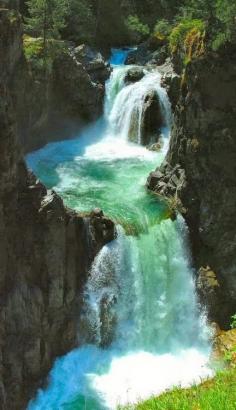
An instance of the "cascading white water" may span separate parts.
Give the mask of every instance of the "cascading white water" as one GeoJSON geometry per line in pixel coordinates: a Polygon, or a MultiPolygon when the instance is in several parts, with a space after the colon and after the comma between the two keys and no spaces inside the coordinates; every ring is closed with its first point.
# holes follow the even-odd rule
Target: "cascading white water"
{"type": "MultiPolygon", "coordinates": [[[[48,389],[39,391],[36,399],[29,404],[29,410],[94,410],[115,409],[118,404],[133,403],[176,385],[186,386],[211,374],[207,365],[209,352],[208,331],[204,317],[199,312],[188,252],[187,230],[181,216],[174,222],[163,218],[165,212],[154,197],[146,193],[143,187],[147,173],[162,159],[166,148],[160,153],[154,153],[128,141],[130,124],[135,114],[138,136],[143,101],[147,92],[154,90],[159,95],[165,115],[167,128],[170,120],[170,106],[165,92],[160,85],[159,73],[146,73],[145,77],[137,83],[125,86],[124,77],[128,67],[119,67],[114,70],[107,87],[105,114],[105,128],[95,142],[87,131],[78,141],[53,144],[29,157],[28,162],[43,179],[46,164],[53,160],[49,174],[56,175],[59,181],[55,187],[70,205],[86,210],[83,206],[90,207],[100,205],[108,214],[124,226],[118,228],[118,238],[103,248],[95,259],[84,292],[84,314],[82,320],[87,325],[88,339],[94,345],[86,345],[57,360],[50,375],[50,381],[48,389]]],[[[92,133],[99,134],[98,125],[94,125],[92,133]]]]}
{"type": "Polygon", "coordinates": [[[129,65],[126,69],[122,67],[114,70],[112,74],[111,79],[107,88],[107,97],[105,107],[105,114],[111,131],[113,135],[117,135],[121,138],[127,140],[130,138],[130,134],[134,135],[135,141],[141,144],[143,113],[146,96],[151,92],[155,91],[159,98],[165,126],[165,129],[170,129],[171,113],[170,103],[164,89],[160,86],[161,77],[160,73],[156,71],[152,72],[146,72],[146,75],[139,81],[124,87],[124,81],[127,71],[131,69],[129,65]]]}

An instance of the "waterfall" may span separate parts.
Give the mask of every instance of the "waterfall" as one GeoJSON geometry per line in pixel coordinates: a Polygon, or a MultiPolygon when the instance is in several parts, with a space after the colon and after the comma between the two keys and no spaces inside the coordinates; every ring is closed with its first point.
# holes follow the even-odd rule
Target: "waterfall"
{"type": "Polygon", "coordinates": [[[188,232],[182,217],[178,217],[174,222],[166,218],[166,208],[155,196],[146,192],[144,185],[148,172],[160,163],[165,155],[171,118],[170,106],[165,90],[161,89],[159,72],[146,72],[144,77],[137,83],[125,85],[125,76],[129,67],[119,66],[114,69],[106,88],[106,97],[103,121],[93,125],[75,140],[51,144],[26,158],[28,163],[43,181],[60,193],[67,205],[83,211],[99,206],[119,224],[117,239],[103,248],[94,260],[83,295],[84,303],[83,313],[78,324],[78,336],[81,341],[85,337],[87,343],[57,360],[50,374],[50,382],[47,389],[38,391],[37,397],[28,406],[28,410],[96,410],[115,409],[121,404],[134,403],[177,385],[188,386],[212,374],[208,364],[210,347],[208,342],[209,334],[204,315],[200,313],[195,290],[194,279],[188,247],[188,232]],[[143,108],[145,97],[150,91],[158,94],[164,117],[162,132],[166,142],[161,152],[152,152],[130,140],[131,125],[135,124],[136,143],[141,141],[143,108]],[[83,335],[81,328],[87,329],[83,335]]]}
{"type": "Polygon", "coordinates": [[[170,129],[171,117],[171,110],[170,103],[165,90],[160,86],[161,78],[160,73],[156,71],[152,72],[145,72],[145,76],[139,81],[126,86],[124,80],[130,66],[123,68],[115,68],[111,76],[111,79],[107,85],[107,89],[105,107],[105,114],[109,125],[108,128],[108,132],[126,140],[132,139],[139,144],[141,144],[142,129],[143,123],[143,116],[146,98],[151,92],[155,92],[160,101],[160,108],[162,112],[164,129],[170,129]]]}

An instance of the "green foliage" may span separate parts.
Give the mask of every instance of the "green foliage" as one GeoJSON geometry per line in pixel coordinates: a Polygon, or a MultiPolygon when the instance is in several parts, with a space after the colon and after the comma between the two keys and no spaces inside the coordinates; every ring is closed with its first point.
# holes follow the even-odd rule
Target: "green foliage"
{"type": "Polygon", "coordinates": [[[23,41],[24,51],[26,58],[29,61],[42,57],[43,49],[43,42],[42,38],[33,38],[27,35],[24,35],[23,41]]]}
{"type": "Polygon", "coordinates": [[[199,33],[203,33],[205,29],[205,24],[202,20],[196,19],[184,19],[175,27],[173,29],[169,37],[171,52],[175,52],[179,46],[180,48],[184,43],[187,37],[188,33],[192,32],[199,33]]]}
{"type": "Polygon", "coordinates": [[[223,29],[224,29],[223,33],[225,36],[225,41],[230,41],[236,43],[236,2],[231,0],[217,0],[216,3],[216,17],[219,21],[221,24],[223,29]]]}
{"type": "Polygon", "coordinates": [[[180,8],[180,12],[179,19],[185,18],[192,19],[201,19],[206,23],[209,41],[209,45],[211,46],[213,50],[217,50],[223,46],[228,42],[236,43],[236,2],[231,0],[184,0],[184,1],[180,8]]]}
{"type": "Polygon", "coordinates": [[[45,47],[44,42],[42,37],[36,38],[26,35],[24,35],[23,40],[23,48],[26,59],[30,65],[31,69],[34,73],[35,77],[41,78],[43,75],[51,73],[53,62],[57,55],[61,53],[67,49],[64,41],[51,39],[46,41],[46,50],[45,47]]]}
{"type": "Polygon", "coordinates": [[[236,406],[236,369],[232,368],[224,371],[217,374],[215,378],[207,381],[198,386],[194,386],[188,389],[184,389],[176,388],[171,391],[165,393],[158,397],[154,397],[147,401],[140,403],[135,406],[130,406],[126,407],[126,410],[227,410],[235,410],[236,406]]]}
{"type": "Polygon", "coordinates": [[[220,33],[217,33],[212,41],[212,47],[213,51],[217,51],[218,50],[223,46],[224,46],[227,41],[227,37],[226,33],[222,32],[218,32],[220,33]]]}
{"type": "Polygon", "coordinates": [[[138,16],[136,15],[129,15],[126,21],[126,25],[128,30],[132,33],[134,39],[138,40],[136,41],[138,42],[146,38],[150,33],[150,29],[148,25],[141,22],[138,16]]]}
{"type": "Polygon", "coordinates": [[[182,4],[179,9],[180,13],[180,18],[195,19],[200,19],[206,21],[204,22],[211,20],[215,14],[215,5],[216,1],[214,0],[184,0],[182,4]]]}
{"type": "Polygon", "coordinates": [[[161,19],[163,20],[158,20],[155,25],[154,30],[154,35],[159,35],[165,38],[166,37],[168,37],[171,32],[172,28],[172,26],[170,22],[165,19],[161,19]]]}
{"type": "Polygon", "coordinates": [[[64,34],[67,39],[80,43],[85,42],[92,43],[94,39],[95,35],[96,25],[96,17],[92,8],[92,5],[86,0],[68,0],[69,6],[69,12],[66,18],[66,27],[64,31],[64,34]]]}
{"type": "Polygon", "coordinates": [[[224,360],[228,363],[226,364],[231,364],[231,366],[234,361],[234,359],[236,351],[236,347],[234,347],[234,348],[226,352],[224,356],[224,360]]]}
{"type": "Polygon", "coordinates": [[[29,17],[25,17],[25,28],[26,32],[36,37],[41,37],[45,40],[51,38],[59,39],[61,31],[65,26],[65,19],[68,12],[68,5],[67,0],[30,0],[27,2],[28,8],[29,17]]]}
{"type": "Polygon", "coordinates": [[[230,325],[232,329],[235,329],[236,327],[236,315],[235,313],[232,317],[231,315],[231,324],[230,325]]]}
{"type": "Polygon", "coordinates": [[[25,27],[26,33],[31,35],[37,38],[28,37],[28,42],[26,37],[24,44],[25,54],[28,59],[32,63],[32,67],[36,68],[40,68],[43,66],[45,75],[49,74],[51,70],[53,60],[60,44],[57,40],[59,40],[61,36],[61,31],[65,26],[65,19],[68,12],[68,5],[67,0],[31,0],[27,1],[29,17],[25,17],[25,27]]]}

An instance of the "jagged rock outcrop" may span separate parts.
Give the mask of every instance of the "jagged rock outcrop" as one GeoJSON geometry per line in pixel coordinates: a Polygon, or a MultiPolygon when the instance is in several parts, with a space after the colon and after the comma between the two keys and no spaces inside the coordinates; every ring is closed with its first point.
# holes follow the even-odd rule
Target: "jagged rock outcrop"
{"type": "Polygon", "coordinates": [[[107,64],[104,58],[101,53],[84,44],[77,46],[74,50],[74,54],[77,60],[83,65],[93,81],[97,83],[105,84],[104,83],[110,77],[111,68],[108,63],[107,64]]]}
{"type": "Polygon", "coordinates": [[[0,12],[0,359],[0,406],[2,410],[21,410],[25,408],[30,397],[48,372],[56,356],[61,355],[77,345],[77,323],[80,310],[80,294],[93,259],[103,245],[114,238],[115,232],[114,224],[100,213],[94,212],[90,215],[83,217],[65,207],[60,197],[54,191],[49,191],[28,171],[22,158],[21,149],[18,140],[18,126],[15,115],[14,99],[11,93],[11,82],[22,55],[21,21],[17,15],[3,8],[0,12]]]}
{"type": "Polygon", "coordinates": [[[162,41],[154,37],[150,37],[148,40],[142,43],[134,50],[129,53],[126,60],[126,64],[149,65],[162,65],[165,61],[168,56],[168,49],[166,45],[164,40],[162,41]]]}
{"type": "MultiPolygon", "coordinates": [[[[42,66],[43,62],[42,56],[37,56],[37,62],[33,59],[26,59],[22,53],[12,77],[11,86],[16,108],[19,135],[25,152],[34,150],[49,142],[74,136],[80,129],[90,121],[95,120],[102,114],[105,88],[105,82],[109,75],[110,69],[100,54],[86,46],[74,47],[66,43],[55,55],[50,72],[46,73],[42,66]]],[[[25,50],[41,40],[25,37],[25,50]]]]}
{"type": "Polygon", "coordinates": [[[219,323],[221,327],[225,328],[229,326],[230,316],[236,312],[236,235],[235,222],[236,184],[236,58],[236,50],[234,46],[228,48],[216,54],[207,55],[194,60],[188,64],[182,76],[180,93],[174,116],[174,123],[170,145],[165,164],[153,175],[149,178],[148,187],[159,193],[172,197],[177,204],[181,204],[184,216],[189,226],[195,263],[196,267],[214,272],[214,289],[209,285],[209,281],[200,279],[200,293],[209,310],[209,318],[219,323]]]}
{"type": "Polygon", "coordinates": [[[177,74],[173,65],[170,58],[167,58],[165,62],[160,66],[158,66],[158,71],[160,72],[161,76],[161,85],[166,89],[172,108],[173,112],[174,111],[178,101],[179,97],[181,79],[181,75],[177,74]]]}

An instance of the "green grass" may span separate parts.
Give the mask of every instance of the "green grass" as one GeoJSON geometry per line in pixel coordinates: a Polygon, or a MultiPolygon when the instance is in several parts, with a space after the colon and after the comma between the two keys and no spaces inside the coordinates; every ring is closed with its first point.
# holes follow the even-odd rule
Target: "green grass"
{"type": "Polygon", "coordinates": [[[134,406],[128,406],[122,409],[125,410],[236,410],[236,368],[231,368],[218,373],[213,379],[206,381],[198,386],[194,386],[188,389],[184,389],[176,388],[163,394],[158,397],[154,397],[144,402],[141,402],[134,406]]]}

